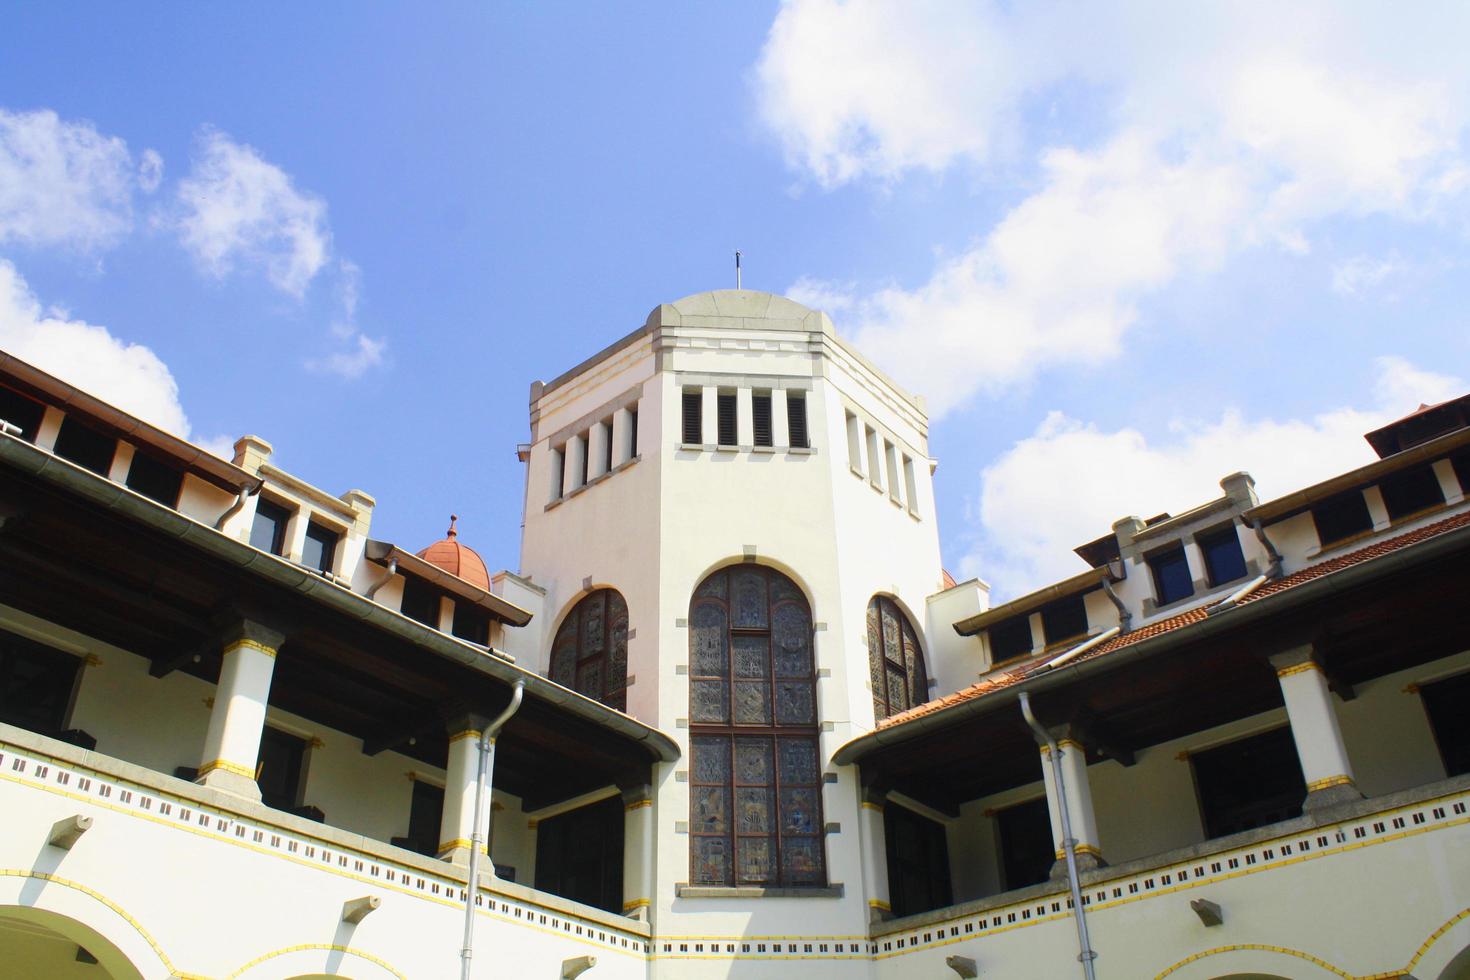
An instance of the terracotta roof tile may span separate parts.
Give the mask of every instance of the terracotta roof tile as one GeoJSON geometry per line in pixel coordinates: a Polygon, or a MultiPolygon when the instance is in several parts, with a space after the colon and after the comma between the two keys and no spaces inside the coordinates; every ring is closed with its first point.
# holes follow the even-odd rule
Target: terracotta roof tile
{"type": "MultiPolygon", "coordinates": [[[[1310,581],[1349,567],[1363,563],[1470,524],[1470,510],[1397,536],[1380,540],[1360,549],[1302,569],[1281,579],[1265,583],[1238,601],[1241,605],[1284,592],[1310,581]]],[[[994,672],[969,687],[881,720],[877,728],[885,729],[934,713],[956,704],[973,700],[1019,683],[1057,655],[1048,654],[1008,669],[994,672]]],[[[1208,603],[1119,635],[1076,657],[1070,662],[1079,663],[1095,659],[1150,638],[1206,620],[1208,603]]]]}

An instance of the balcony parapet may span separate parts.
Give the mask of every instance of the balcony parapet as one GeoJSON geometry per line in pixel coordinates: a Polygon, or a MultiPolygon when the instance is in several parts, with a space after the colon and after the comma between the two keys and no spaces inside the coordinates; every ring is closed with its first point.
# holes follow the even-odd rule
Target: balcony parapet
{"type": "MultiPolygon", "coordinates": [[[[443,904],[462,906],[467,878],[465,869],[353,833],[273,809],[0,722],[0,781],[48,792],[237,847],[358,880],[376,887],[443,904]]],[[[483,876],[477,906],[498,920],[558,931],[594,946],[641,955],[649,954],[649,925],[514,883],[498,880],[486,887],[483,876]]]]}
{"type": "MultiPolygon", "coordinates": [[[[1470,775],[1463,775],[1376,797],[1360,799],[1309,812],[1297,818],[1081,874],[1083,907],[1100,910],[1151,897],[1174,893],[1435,830],[1470,823],[1470,775]]],[[[880,958],[1034,924],[1070,919],[1072,906],[1065,881],[1051,881],[974,901],[872,924],[869,953],[880,958]]]]}

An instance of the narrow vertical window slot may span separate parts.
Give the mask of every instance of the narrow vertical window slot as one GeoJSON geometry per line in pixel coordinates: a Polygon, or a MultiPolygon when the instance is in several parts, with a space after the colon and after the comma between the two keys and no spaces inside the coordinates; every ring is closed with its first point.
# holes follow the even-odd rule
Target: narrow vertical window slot
{"type": "Polygon", "coordinates": [[[861,474],[863,470],[860,424],[856,415],[850,411],[845,413],[845,421],[847,433],[849,459],[850,467],[855,471],[861,474]]]}
{"type": "Polygon", "coordinates": [[[896,502],[901,502],[896,450],[892,443],[885,440],[884,445],[884,454],[886,466],[887,486],[890,497],[896,502]]]}
{"type": "Polygon", "coordinates": [[[914,462],[912,458],[906,455],[903,458],[903,467],[908,509],[913,515],[918,516],[919,512],[917,497],[917,483],[914,462]]]}
{"type": "Polygon", "coordinates": [[[737,397],[735,391],[722,391],[717,394],[717,443],[724,447],[732,447],[738,444],[737,397]]]}
{"type": "Polygon", "coordinates": [[[786,401],[789,442],[791,448],[810,448],[805,395],[799,392],[788,391],[786,401]]]}
{"type": "Polygon", "coordinates": [[[682,393],[682,442],[688,445],[702,445],[702,411],[703,393],[701,389],[696,387],[685,387],[682,393]]]}
{"type": "Polygon", "coordinates": [[[769,447],[773,445],[772,417],[772,408],[771,395],[769,391],[756,391],[752,397],[752,417],[754,445],[762,447],[769,447]]]}

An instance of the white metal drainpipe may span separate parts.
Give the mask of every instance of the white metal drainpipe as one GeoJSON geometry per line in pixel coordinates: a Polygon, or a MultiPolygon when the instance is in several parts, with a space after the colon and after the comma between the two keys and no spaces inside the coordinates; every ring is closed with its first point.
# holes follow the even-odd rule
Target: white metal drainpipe
{"type": "Polygon", "coordinates": [[[524,679],[516,679],[509,705],[484,731],[479,742],[478,770],[475,797],[473,825],[466,892],[463,943],[461,953],[461,980],[470,980],[473,951],[475,902],[478,892],[478,874],[481,845],[488,842],[484,827],[484,801],[493,771],[495,741],[499,732],[520,707],[523,697],[524,679]]]}
{"type": "Polygon", "coordinates": [[[1080,951],[1078,957],[1086,980],[1095,980],[1094,964],[1097,954],[1091,947],[1081,895],[1076,858],[1076,840],[1071,831],[1063,772],[1060,763],[1061,749],[1055,740],[1040,724],[1031,710],[1028,693],[1023,691],[1019,693],[1019,702],[1025,720],[1039,738],[1047,744],[1056,788],[1061,819],[1064,851],[1080,951]]]}

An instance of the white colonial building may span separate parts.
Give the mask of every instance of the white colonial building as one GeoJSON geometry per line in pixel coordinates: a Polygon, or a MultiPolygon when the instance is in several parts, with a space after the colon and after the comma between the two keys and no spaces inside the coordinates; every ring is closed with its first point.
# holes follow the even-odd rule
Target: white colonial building
{"type": "Polygon", "coordinates": [[[1371,978],[1470,979],[1470,396],[1420,411],[1369,436],[1379,461],[1267,503],[1243,472],[1224,477],[1221,497],[1182,514],[1126,519],[1079,549],[1081,574],[991,609],[984,582],[955,583],[941,568],[924,407],[841,340],[826,315],[769,293],[718,290],[657,307],[641,327],[556,379],[531,385],[521,563],[494,575],[455,528],[425,549],[372,538],[373,498],[358,489],[335,496],[273,466],[269,443],[245,436],[228,464],[9,356],[0,362],[0,977],[456,977],[659,977],[1371,978]]]}

